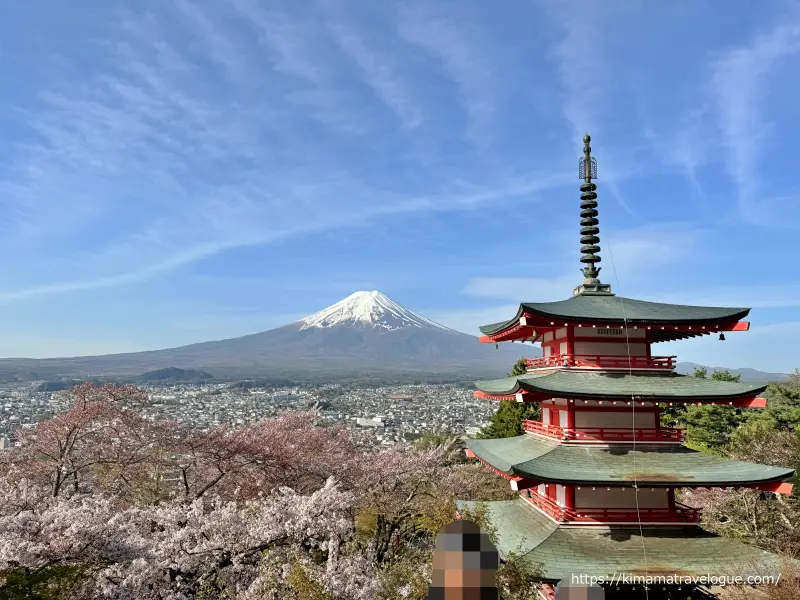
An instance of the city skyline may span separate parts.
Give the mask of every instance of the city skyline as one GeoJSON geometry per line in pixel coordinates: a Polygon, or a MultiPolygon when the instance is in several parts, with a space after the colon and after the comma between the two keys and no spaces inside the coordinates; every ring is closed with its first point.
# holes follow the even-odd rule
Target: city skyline
{"type": "Polygon", "coordinates": [[[583,3],[526,3],[500,14],[482,3],[347,5],[332,2],[264,7],[252,0],[232,0],[214,5],[146,3],[134,10],[119,2],[93,2],[80,13],[54,4],[48,13],[20,4],[0,26],[1,61],[14,85],[0,91],[0,125],[4,134],[0,179],[6,270],[0,298],[5,315],[0,356],[44,357],[148,350],[243,335],[280,326],[314,313],[358,290],[379,290],[406,307],[451,328],[475,335],[479,325],[507,318],[520,301],[563,300],[580,281],[577,162],[588,130],[599,171],[601,279],[623,297],[687,304],[753,307],[751,332],[730,335],[726,341],[692,340],[663,347],[686,362],[786,372],[798,366],[791,350],[799,327],[800,287],[790,271],[792,215],[798,185],[790,179],[797,114],[790,100],[799,81],[791,60],[800,50],[800,12],[788,2],[759,7],[738,1],[734,10],[719,12],[710,1],[633,8],[583,3]]]}

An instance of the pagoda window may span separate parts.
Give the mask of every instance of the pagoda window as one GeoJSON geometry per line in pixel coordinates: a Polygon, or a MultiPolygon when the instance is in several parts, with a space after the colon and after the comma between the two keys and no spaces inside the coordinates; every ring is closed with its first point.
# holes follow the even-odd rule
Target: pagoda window
{"type": "Polygon", "coordinates": [[[576,338],[581,339],[588,339],[586,338],[601,340],[627,340],[646,341],[647,337],[647,330],[643,329],[628,329],[626,334],[625,329],[614,327],[580,327],[573,329],[576,338]]]}

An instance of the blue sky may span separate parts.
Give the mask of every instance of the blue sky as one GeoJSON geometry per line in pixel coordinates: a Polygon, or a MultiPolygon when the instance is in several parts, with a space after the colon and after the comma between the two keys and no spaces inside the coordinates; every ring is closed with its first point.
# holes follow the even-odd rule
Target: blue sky
{"type": "Polygon", "coordinates": [[[256,0],[85,1],[78,12],[68,3],[34,0],[9,6],[0,25],[0,133],[0,209],[4,266],[0,290],[0,355],[42,357],[152,349],[245,334],[288,323],[361,289],[378,289],[402,304],[463,332],[511,316],[518,302],[567,298],[580,280],[577,160],[587,130],[598,162],[603,278],[623,296],[674,302],[753,307],[752,330],[723,342],[707,339],[663,345],[657,351],[708,364],[785,371],[800,366],[800,294],[796,242],[800,186],[796,173],[800,109],[800,4],[776,1],[768,3],[679,0],[672,2],[516,2],[502,6],[481,1],[267,2],[256,0]]]}

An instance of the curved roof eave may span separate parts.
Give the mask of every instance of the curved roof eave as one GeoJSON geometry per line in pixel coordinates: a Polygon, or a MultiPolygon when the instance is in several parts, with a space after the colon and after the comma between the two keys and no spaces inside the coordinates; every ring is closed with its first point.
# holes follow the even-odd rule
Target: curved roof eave
{"type": "Polygon", "coordinates": [[[692,399],[705,400],[753,397],[767,389],[767,384],[728,382],[677,374],[633,375],[622,373],[561,370],[547,373],[533,373],[504,379],[476,381],[476,388],[482,392],[494,395],[511,395],[523,390],[555,397],[606,398],[630,398],[635,395],[638,399],[660,400],[692,399]]]}
{"type": "Polygon", "coordinates": [[[566,300],[537,303],[521,303],[515,317],[506,321],[491,324],[480,327],[480,331],[485,335],[495,335],[517,324],[521,316],[526,313],[548,319],[577,322],[586,321],[601,323],[619,323],[625,321],[634,324],[694,324],[705,323],[712,324],[724,321],[740,320],[749,314],[751,308],[735,307],[712,307],[658,303],[613,296],[574,296],[566,300]]]}
{"type": "Polygon", "coordinates": [[[747,486],[784,481],[796,473],[791,469],[734,460],[695,451],[682,446],[670,447],[641,444],[609,447],[585,447],[565,445],[524,434],[516,437],[491,440],[469,440],[466,445],[477,457],[496,469],[505,473],[544,482],[581,485],[670,487],[747,486]]]}

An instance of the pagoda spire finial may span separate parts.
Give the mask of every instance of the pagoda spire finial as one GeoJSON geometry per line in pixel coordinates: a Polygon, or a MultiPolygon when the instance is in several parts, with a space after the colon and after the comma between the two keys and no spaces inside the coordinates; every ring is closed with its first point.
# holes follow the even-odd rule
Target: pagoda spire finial
{"type": "Polygon", "coordinates": [[[580,187],[581,193],[581,231],[581,256],[580,261],[586,265],[581,270],[585,278],[583,284],[575,288],[574,295],[611,294],[610,285],[601,283],[598,277],[601,269],[595,265],[601,261],[600,255],[598,219],[596,185],[591,181],[597,178],[597,166],[596,159],[591,156],[591,136],[587,133],[584,137],[584,155],[579,161],[579,178],[585,181],[580,187]]]}

